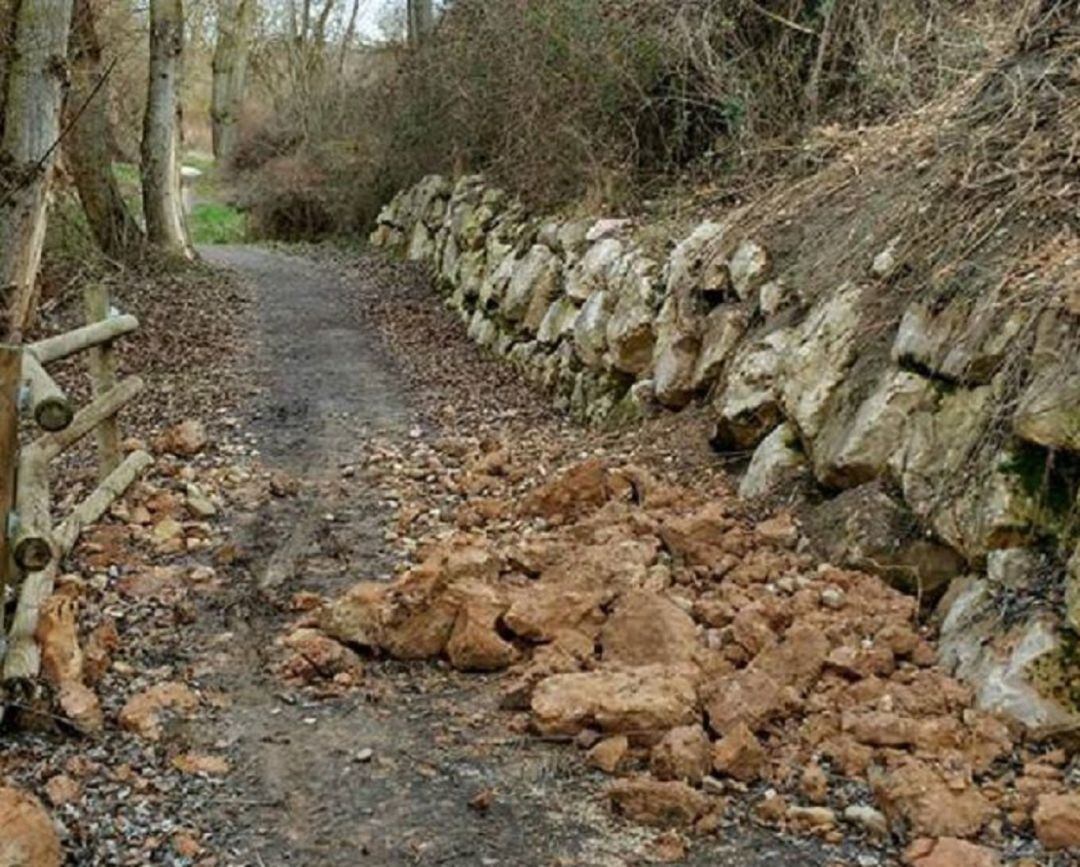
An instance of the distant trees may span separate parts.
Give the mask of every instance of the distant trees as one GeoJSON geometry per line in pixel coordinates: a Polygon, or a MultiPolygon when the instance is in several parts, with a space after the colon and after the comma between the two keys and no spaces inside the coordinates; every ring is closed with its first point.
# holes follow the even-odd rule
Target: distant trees
{"type": "Polygon", "coordinates": [[[4,89],[2,99],[3,132],[0,136],[0,291],[9,319],[9,341],[18,342],[32,314],[36,297],[36,278],[42,252],[47,216],[47,198],[59,139],[62,102],[67,78],[66,59],[73,0],[15,0],[10,9],[13,34],[4,66],[4,89]]]}
{"type": "Polygon", "coordinates": [[[235,148],[240,108],[244,96],[252,26],[257,6],[256,0],[217,0],[217,34],[212,66],[212,93],[211,116],[213,151],[218,162],[227,162],[235,148]]]}
{"type": "Polygon", "coordinates": [[[107,73],[102,64],[102,48],[97,29],[95,0],[74,0],[70,55],[71,63],[71,88],[66,104],[65,121],[69,129],[64,145],[65,162],[71,172],[92,233],[103,252],[116,259],[128,259],[142,247],[145,237],[129,210],[119,190],[112,167],[113,134],[110,121],[107,88],[107,73]]]}
{"type": "Polygon", "coordinates": [[[433,27],[434,19],[433,0],[406,0],[407,6],[407,38],[410,45],[416,48],[424,41],[433,27]]]}
{"type": "Polygon", "coordinates": [[[148,95],[144,119],[141,152],[142,193],[147,235],[150,242],[166,252],[190,257],[191,250],[183,215],[180,168],[181,108],[179,90],[183,44],[183,17],[182,0],[150,0],[150,53],[148,95]]]}

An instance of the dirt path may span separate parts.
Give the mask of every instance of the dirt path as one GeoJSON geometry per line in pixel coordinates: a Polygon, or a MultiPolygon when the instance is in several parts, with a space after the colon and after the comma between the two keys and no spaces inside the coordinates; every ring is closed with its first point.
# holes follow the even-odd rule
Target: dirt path
{"type": "MultiPolygon", "coordinates": [[[[378,282],[345,283],[342,276],[306,260],[249,248],[215,248],[203,253],[211,263],[237,271],[254,288],[258,335],[253,363],[262,394],[247,423],[264,461],[299,480],[298,494],[276,499],[237,521],[233,535],[251,558],[235,569],[227,596],[210,599],[198,624],[211,651],[206,683],[229,698],[214,722],[185,733],[195,747],[228,751],[236,767],[207,822],[227,847],[226,863],[262,865],[453,864],[474,865],[635,864],[657,832],[614,821],[602,797],[603,778],[586,770],[576,750],[511,733],[498,709],[494,679],[462,676],[438,666],[369,661],[362,690],[321,701],[288,689],[269,671],[273,641],[290,617],[283,613],[290,595],[302,590],[332,595],[359,579],[390,574],[394,558],[385,540],[392,509],[353,470],[375,437],[406,444],[438,435],[427,428],[403,370],[383,352],[363,311],[379,299],[378,282]],[[494,795],[485,810],[469,803],[488,790],[494,795]]],[[[745,865],[831,863],[814,841],[780,839],[748,826],[729,829],[704,846],[695,845],[691,863],[745,865]]],[[[850,850],[846,863],[888,863],[850,850]]]]}

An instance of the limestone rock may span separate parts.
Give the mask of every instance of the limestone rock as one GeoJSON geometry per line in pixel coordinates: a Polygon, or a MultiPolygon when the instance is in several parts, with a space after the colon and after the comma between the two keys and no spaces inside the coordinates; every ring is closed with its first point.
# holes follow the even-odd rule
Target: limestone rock
{"type": "Polygon", "coordinates": [[[786,489],[803,477],[808,475],[809,465],[795,430],[786,423],[782,423],[756,447],[747,469],[740,482],[739,495],[745,498],[751,498],[765,496],[775,491],[786,489]]]}
{"type": "Polygon", "coordinates": [[[555,300],[548,308],[537,330],[537,340],[542,344],[555,344],[562,338],[574,334],[575,328],[575,322],[579,314],[579,309],[569,298],[563,297],[555,300]]]}
{"type": "Polygon", "coordinates": [[[1073,358],[1058,364],[1046,367],[1035,376],[1021,397],[1013,422],[1014,431],[1021,439],[1049,448],[1080,452],[1080,362],[1073,358]]]}
{"type": "Polygon", "coordinates": [[[622,372],[638,375],[645,373],[652,363],[656,341],[653,310],[645,301],[631,295],[621,295],[618,299],[606,326],[606,338],[612,365],[622,372]]]}
{"type": "Polygon", "coordinates": [[[503,317],[512,322],[522,322],[532,310],[539,306],[544,312],[559,293],[561,286],[561,268],[558,258],[549,248],[535,244],[515,266],[500,309],[503,317]]]}
{"type": "Polygon", "coordinates": [[[684,674],[663,666],[648,666],[625,671],[606,670],[554,675],[539,683],[533,693],[531,705],[535,727],[542,735],[575,734],[588,726],[613,734],[623,733],[639,738],[653,732],[657,736],[673,727],[693,723],[698,717],[697,695],[692,681],[684,674]]]}
{"type": "Polygon", "coordinates": [[[59,867],[62,861],[62,851],[60,841],[50,817],[38,799],[29,793],[10,787],[0,787],[0,867],[59,867]]]}
{"type": "Polygon", "coordinates": [[[721,371],[733,354],[749,325],[749,318],[745,311],[737,307],[719,307],[709,313],[706,319],[700,350],[690,382],[691,391],[698,391],[712,383],[719,375],[721,371]]]}
{"type": "Polygon", "coordinates": [[[1036,833],[1044,848],[1052,851],[1059,850],[1080,851],[1080,794],[1074,792],[1066,794],[1044,794],[1039,797],[1033,817],[1036,833]]]}
{"type": "Polygon", "coordinates": [[[752,782],[760,777],[767,760],[765,750],[754,734],[744,722],[739,722],[728,729],[725,735],[712,746],[712,765],[715,772],[743,782],[752,782]]]}
{"type": "Polygon", "coordinates": [[[576,628],[584,622],[597,622],[601,619],[600,606],[610,598],[609,592],[600,591],[578,590],[561,585],[540,582],[531,592],[524,594],[514,601],[503,616],[504,625],[516,635],[529,641],[544,642],[553,640],[560,631],[576,628]]]}
{"type": "MultiPolygon", "coordinates": [[[[708,264],[722,258],[718,252],[723,240],[725,231],[724,225],[708,221],[697,226],[689,236],[677,244],[669,257],[666,282],[668,298],[686,298],[706,288],[704,272],[708,264]]],[[[718,270],[709,289],[723,289],[718,270]]],[[[723,284],[727,282],[726,268],[722,275],[723,284]]]]}
{"type": "Polygon", "coordinates": [[[617,811],[628,818],[643,824],[664,827],[690,826],[708,810],[709,801],[706,796],[684,783],[676,781],[665,782],[642,778],[616,781],[608,790],[608,796],[617,811]]]}
{"type": "Polygon", "coordinates": [[[55,593],[45,601],[42,607],[35,634],[41,657],[41,672],[47,681],[55,686],[72,681],[81,682],[83,674],[83,656],[78,640],[77,601],[64,593],[55,593]]]}
{"type": "Polygon", "coordinates": [[[650,770],[654,777],[661,780],[676,780],[698,785],[710,769],[710,745],[708,737],[700,724],[674,727],[653,747],[650,756],[650,770]]]}
{"type": "Polygon", "coordinates": [[[812,452],[815,475],[820,482],[830,488],[849,488],[872,480],[884,474],[891,460],[904,444],[904,431],[908,419],[917,412],[932,411],[936,404],[936,392],[931,382],[921,376],[904,371],[890,369],[883,374],[867,397],[850,418],[844,412],[836,412],[822,425],[820,434],[813,442],[812,452]]]}
{"type": "Polygon", "coordinates": [[[684,330],[684,333],[676,333],[657,343],[657,354],[653,357],[652,368],[653,388],[660,403],[673,409],[680,409],[687,405],[693,395],[693,376],[702,342],[697,335],[684,330]]]}
{"type": "Polygon", "coordinates": [[[104,728],[104,716],[97,696],[92,689],[77,681],[69,680],[60,685],[57,695],[57,704],[65,719],[78,731],[83,734],[91,734],[99,732],[104,728]]]}
{"type": "Polygon", "coordinates": [[[684,611],[664,596],[643,590],[624,593],[617,602],[612,614],[602,628],[599,640],[603,661],[628,666],[639,666],[653,664],[674,664],[691,661],[697,652],[697,628],[692,618],[684,611]]]}
{"type": "Polygon", "coordinates": [[[728,266],[732,287],[740,299],[745,301],[753,295],[764,281],[770,266],[770,260],[764,247],[752,240],[747,239],[741,242],[732,256],[728,266]]]}
{"type": "Polygon", "coordinates": [[[929,371],[940,377],[967,385],[976,385],[988,383],[1002,363],[1006,352],[1024,326],[1027,315],[1021,306],[1010,306],[994,293],[975,302],[961,298],[952,302],[939,312],[933,312],[921,303],[911,304],[902,317],[892,351],[892,358],[899,364],[918,371],[929,371]]]}
{"type": "Polygon", "coordinates": [[[783,358],[788,349],[792,336],[791,329],[778,329],[758,339],[744,342],[733,357],[724,386],[717,394],[715,405],[719,417],[713,442],[716,447],[725,450],[745,450],[755,447],[780,423],[782,416],[777,389],[777,379],[783,358]]]}
{"type": "Polygon", "coordinates": [[[1004,626],[999,608],[985,581],[969,581],[955,595],[940,629],[939,656],[943,667],[961,679],[976,686],[976,703],[980,709],[1017,721],[1034,734],[1058,731],[1080,724],[1080,714],[1040,690],[1039,679],[1057,680],[1061,653],[1057,630],[1053,619],[1044,614],[1035,613],[1008,628],[1004,626]]]}
{"type": "Polygon", "coordinates": [[[847,284],[828,294],[811,310],[807,317],[795,330],[788,350],[784,353],[780,379],[780,399],[785,415],[797,429],[804,441],[812,442],[816,440],[829,413],[832,400],[843,382],[855,358],[857,341],[861,334],[861,311],[865,288],[854,284],[847,284]]]}
{"type": "Polygon", "coordinates": [[[406,253],[406,258],[411,261],[422,262],[429,262],[435,260],[435,247],[433,235],[428,227],[421,221],[416,221],[410,236],[409,244],[406,253]]]}
{"type": "Polygon", "coordinates": [[[601,290],[592,294],[582,307],[573,324],[575,348],[579,356],[586,365],[598,368],[607,348],[607,327],[614,301],[610,292],[601,290]]]}
{"type": "Polygon", "coordinates": [[[803,525],[813,548],[824,560],[842,567],[862,570],[878,575],[895,587],[910,593],[920,593],[932,600],[941,594],[951,580],[961,573],[965,566],[964,558],[951,548],[928,538],[915,516],[905,504],[894,498],[880,482],[872,482],[840,494],[806,512],[803,525]]]}
{"type": "Polygon", "coordinates": [[[580,303],[585,301],[595,292],[607,288],[609,278],[624,253],[624,247],[621,241],[611,237],[607,237],[597,241],[590,246],[582,257],[567,274],[566,285],[567,295],[580,303]]]}

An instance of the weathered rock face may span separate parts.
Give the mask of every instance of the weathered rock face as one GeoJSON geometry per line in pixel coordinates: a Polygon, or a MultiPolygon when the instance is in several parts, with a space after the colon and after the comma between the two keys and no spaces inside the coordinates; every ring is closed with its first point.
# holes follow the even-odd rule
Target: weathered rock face
{"type": "MultiPolygon", "coordinates": [[[[1060,541],[1063,553],[1051,583],[1064,584],[1066,624],[1080,629],[1080,566],[1062,568],[1076,546],[1067,517],[1076,500],[1076,468],[1080,461],[1080,306],[1073,295],[1042,305],[1021,303],[1013,286],[977,294],[959,290],[944,298],[938,285],[902,301],[886,294],[888,281],[902,272],[903,238],[880,237],[864,273],[823,292],[807,285],[800,251],[774,249],[735,228],[741,219],[703,221],[654,259],[655,237],[626,219],[536,220],[514,199],[472,175],[453,182],[434,175],[398,195],[380,214],[372,240],[429,267],[473,340],[511,363],[551,394],[557,407],[588,423],[619,424],[707,399],[716,415],[715,449],[753,455],[739,489],[746,497],[784,493],[826,502],[807,519],[810,538],[826,531],[824,556],[884,576],[895,585],[933,597],[961,567],[980,574],[999,552],[1060,541]]],[[[1018,699],[1019,659],[1033,652],[1045,668],[1065,664],[1059,644],[1061,617],[1051,616],[1023,638],[999,635],[990,624],[997,661],[958,667],[987,703],[1043,724],[1056,714],[1018,699]]],[[[446,610],[441,617],[411,624],[395,652],[444,653],[455,622],[446,610]]],[[[367,633],[373,627],[354,611],[344,632],[367,633]]],[[[161,445],[188,451],[199,448],[195,438],[161,445]]]]}

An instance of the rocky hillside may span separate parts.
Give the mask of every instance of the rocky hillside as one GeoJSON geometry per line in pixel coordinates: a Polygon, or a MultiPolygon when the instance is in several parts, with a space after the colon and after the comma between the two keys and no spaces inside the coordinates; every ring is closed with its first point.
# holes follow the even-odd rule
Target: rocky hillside
{"type": "Polygon", "coordinates": [[[371,241],[429,266],[449,305],[467,321],[470,335],[551,392],[557,404],[589,422],[615,424],[705,401],[716,414],[715,448],[748,459],[740,488],[745,497],[798,499],[803,522],[828,560],[882,575],[929,605],[943,596],[942,656],[958,675],[976,685],[981,707],[1008,714],[1038,731],[1070,730],[1079,721],[1075,641],[1080,625],[1080,551],[1074,554],[1080,470],[1080,166],[1075,145],[1080,122],[1080,28],[1068,12],[1042,17],[992,69],[940,103],[887,128],[834,133],[830,157],[813,176],[730,212],[707,214],[690,233],[658,247],[657,227],[642,219],[566,219],[530,214],[520,202],[478,177],[429,177],[385,207],[371,241]]]}

